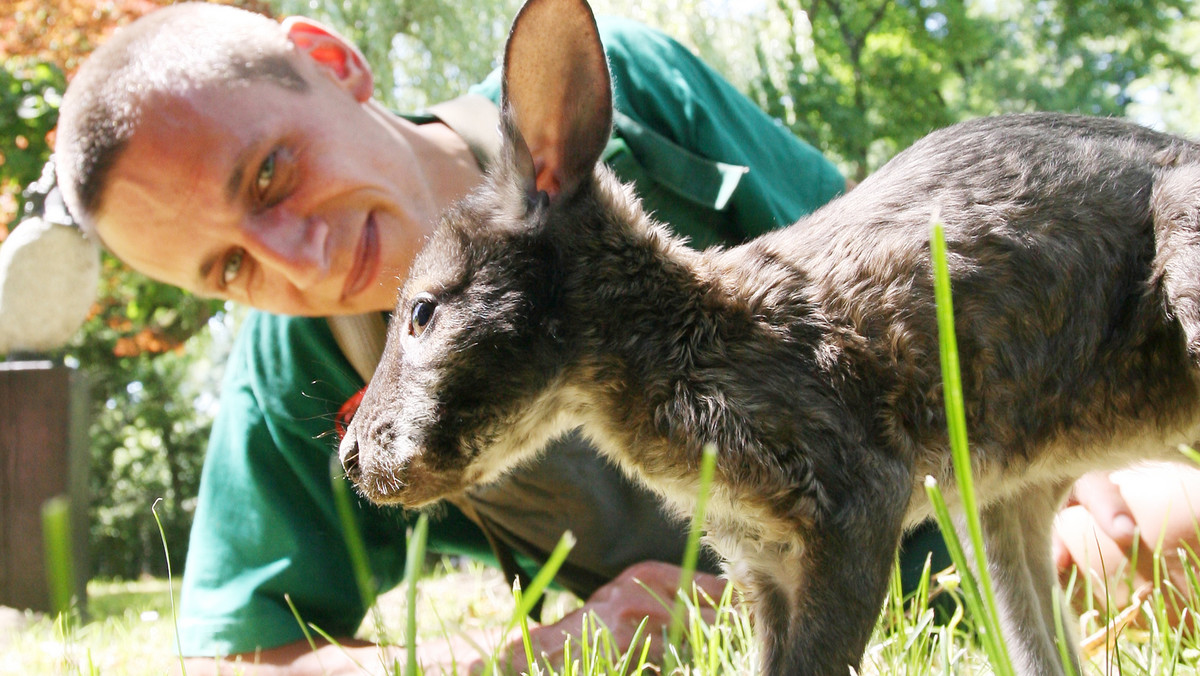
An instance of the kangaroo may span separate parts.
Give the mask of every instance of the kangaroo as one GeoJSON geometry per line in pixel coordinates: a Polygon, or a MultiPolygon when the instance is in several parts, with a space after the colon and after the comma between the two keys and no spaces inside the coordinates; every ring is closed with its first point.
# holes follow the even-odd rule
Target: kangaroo
{"type": "Polygon", "coordinates": [[[591,11],[583,0],[529,0],[514,21],[503,62],[502,156],[483,186],[445,214],[401,289],[384,358],[340,447],[341,461],[365,498],[415,508],[497,476],[538,453],[555,436],[577,427],[608,457],[686,516],[694,509],[702,447],[715,443],[718,453],[706,535],[750,605],[765,675],[844,674],[858,666],[881,607],[900,536],[932,513],[922,485],[928,474],[940,481],[956,509],[943,400],[929,243],[933,215],[945,224],[967,419],[989,569],[995,585],[1006,639],[1021,674],[1063,674],[1055,639],[1054,595],[1058,593],[1049,547],[1052,518],[1073,481],[1086,471],[1165,455],[1197,438],[1200,329],[1200,145],[1121,121],[1054,114],[1025,114],[973,120],[930,134],[847,193],[795,224],[736,247],[694,251],[643,212],[635,195],[598,162],[612,125],[610,77],[591,11]]]}

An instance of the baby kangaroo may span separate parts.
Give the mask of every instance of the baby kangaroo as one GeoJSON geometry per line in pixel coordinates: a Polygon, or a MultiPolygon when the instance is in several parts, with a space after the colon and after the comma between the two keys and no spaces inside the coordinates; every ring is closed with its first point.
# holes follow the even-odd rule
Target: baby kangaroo
{"type": "Polygon", "coordinates": [[[553,437],[579,426],[604,454],[659,493],[684,516],[692,512],[702,446],[712,442],[719,450],[707,535],[752,608],[766,675],[840,674],[858,666],[879,611],[900,535],[931,513],[921,486],[927,474],[952,487],[938,351],[928,237],[932,217],[945,222],[969,427],[989,563],[1010,648],[1023,674],[1062,674],[1054,639],[1056,581],[1048,549],[1052,516],[1072,481],[1087,470],[1160,455],[1197,436],[1200,327],[1200,145],[1119,121],[1046,114],[980,119],[934,133],[901,154],[858,187],[802,221],[735,248],[694,252],[660,226],[598,161],[610,133],[612,110],[609,75],[591,12],[583,0],[529,0],[514,22],[504,60],[503,155],[484,186],[444,216],[400,293],[385,356],[341,447],[342,462],[366,498],[417,507],[500,475],[540,451],[553,437]]]}

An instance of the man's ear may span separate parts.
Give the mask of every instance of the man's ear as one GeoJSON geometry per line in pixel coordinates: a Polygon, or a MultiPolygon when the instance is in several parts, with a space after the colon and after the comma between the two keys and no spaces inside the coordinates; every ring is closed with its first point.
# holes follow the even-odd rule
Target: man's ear
{"type": "Polygon", "coordinates": [[[282,24],[289,40],[299,52],[308,56],[338,84],[349,92],[360,102],[366,102],[373,94],[373,77],[365,58],[353,43],[328,26],[304,17],[293,16],[283,19],[282,24]]]}

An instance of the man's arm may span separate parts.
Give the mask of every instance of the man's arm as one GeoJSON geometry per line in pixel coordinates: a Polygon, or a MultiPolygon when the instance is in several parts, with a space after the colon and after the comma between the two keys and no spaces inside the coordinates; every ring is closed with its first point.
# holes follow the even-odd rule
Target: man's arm
{"type": "MultiPolygon", "coordinates": [[[[644,618],[647,623],[641,640],[651,639],[651,655],[656,661],[662,654],[661,635],[670,622],[670,608],[663,606],[674,598],[680,575],[678,566],[657,562],[643,562],[630,567],[617,578],[599,589],[579,608],[556,623],[530,628],[530,642],[539,660],[546,659],[556,668],[562,667],[565,643],[569,639],[578,646],[585,616],[591,614],[610,631],[616,645],[627,650],[644,618]]],[[[393,674],[398,672],[390,666],[405,663],[405,652],[402,646],[381,646],[348,638],[335,644],[322,644],[314,651],[307,642],[302,641],[255,653],[231,656],[221,660],[209,658],[188,658],[185,662],[188,676],[277,676],[393,674]]],[[[477,674],[483,671],[490,654],[482,654],[500,643],[497,629],[423,642],[419,647],[419,659],[427,674],[477,674]]],[[[528,670],[521,636],[515,631],[507,637],[499,658],[505,672],[515,674],[528,670]]],[[[726,581],[705,573],[696,573],[695,582],[711,599],[720,600],[726,581]]],[[[714,621],[715,611],[710,608],[703,610],[707,621],[714,621]]]]}
{"type": "MultiPolygon", "coordinates": [[[[306,674],[326,674],[333,676],[354,674],[360,676],[364,674],[385,674],[382,664],[384,659],[392,659],[391,651],[369,643],[348,638],[337,645],[327,644],[319,645],[315,652],[305,640],[254,653],[229,656],[224,659],[187,657],[183,662],[188,676],[300,676],[306,674]]],[[[172,673],[177,675],[182,673],[177,662],[172,673]]],[[[404,658],[401,650],[399,658],[404,658]]]]}

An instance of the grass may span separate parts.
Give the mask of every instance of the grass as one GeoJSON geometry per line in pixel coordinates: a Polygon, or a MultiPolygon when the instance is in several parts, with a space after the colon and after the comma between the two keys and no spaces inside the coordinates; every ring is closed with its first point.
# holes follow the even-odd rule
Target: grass
{"type": "MultiPolygon", "coordinates": [[[[164,579],[132,582],[93,581],[88,587],[88,620],[67,634],[51,617],[21,614],[21,627],[11,632],[0,618],[0,676],[52,674],[76,675],[160,676],[176,665],[169,587],[164,579]]],[[[901,598],[897,574],[864,660],[862,674],[995,674],[961,603],[961,579],[956,573],[931,571],[926,584],[908,599],[901,598]]],[[[1172,629],[1165,623],[1167,594],[1182,593],[1190,600],[1188,607],[1200,608],[1195,580],[1200,580],[1200,560],[1189,554],[1187,568],[1192,590],[1180,590],[1167,585],[1165,594],[1147,595],[1133,607],[1135,621],[1117,630],[1111,648],[1102,637],[1085,657],[1085,673],[1162,676],[1200,673],[1200,642],[1195,634],[1172,629]]],[[[418,585],[415,608],[419,639],[435,638],[449,632],[504,627],[517,608],[512,594],[497,571],[474,563],[439,558],[418,585]]],[[[727,598],[718,600],[720,611],[714,622],[705,622],[690,606],[683,632],[690,648],[682,653],[680,674],[746,674],[756,659],[752,628],[743,610],[727,598]]],[[[542,676],[622,674],[616,667],[625,656],[610,645],[606,629],[592,625],[588,644],[571,646],[574,669],[540,669],[542,676]]],[[[365,621],[359,636],[387,642],[403,636],[409,610],[407,587],[400,587],[378,597],[375,616],[365,621]]],[[[1106,617],[1083,600],[1078,636],[1087,637],[1104,630],[1106,617]]],[[[579,601],[565,592],[549,592],[547,615],[555,619],[576,608],[579,601]]],[[[626,660],[626,665],[640,662],[637,649],[626,660]]],[[[1083,599],[1084,586],[1076,584],[1076,597],[1083,599]]]]}
{"type": "Polygon", "coordinates": [[[78,621],[78,610],[72,611],[76,619],[70,623],[57,622],[53,617],[7,610],[0,621],[0,674],[5,676],[54,674],[75,675],[109,674],[134,676],[166,673],[176,661],[170,589],[166,581],[152,579],[132,582],[94,581],[88,583],[87,622],[78,621]]]}
{"type": "MultiPolygon", "coordinates": [[[[6,628],[0,615],[0,674],[130,675],[166,673],[174,662],[173,591],[164,581],[89,584],[88,622],[79,622],[77,611],[61,615],[73,621],[18,615],[15,628],[6,628]]],[[[919,588],[907,597],[902,596],[899,574],[895,573],[878,624],[863,661],[862,674],[1012,674],[1006,647],[999,633],[991,581],[965,572],[978,567],[963,558],[961,545],[951,539],[951,551],[959,571],[927,571],[919,588]]],[[[1200,607],[1200,558],[1192,551],[1179,552],[1186,584],[1177,588],[1165,577],[1161,544],[1152,555],[1156,584],[1110,616],[1094,607],[1095,592],[1110,583],[1074,578],[1065,593],[1078,610],[1084,673],[1159,676],[1200,673],[1200,643],[1190,621],[1171,623],[1172,611],[1187,617],[1200,607]]],[[[359,635],[388,645],[396,635],[408,646],[418,640],[484,629],[526,627],[526,610],[540,596],[556,568],[552,564],[539,573],[528,590],[512,592],[496,572],[476,565],[439,560],[429,575],[418,576],[423,560],[423,530],[419,525],[410,544],[410,579],[400,588],[376,598],[372,590],[362,590],[374,607],[359,635]]],[[[667,657],[670,674],[752,674],[757,660],[753,631],[744,608],[735,603],[731,592],[716,601],[716,620],[704,621],[691,594],[662,601],[676,611],[667,657]]],[[[645,635],[641,633],[628,651],[618,650],[606,629],[593,619],[585,618],[584,639],[567,647],[564,668],[539,663],[531,671],[538,676],[605,676],[630,673],[658,673],[659,669],[646,664],[645,635]]],[[[967,506],[973,505],[966,427],[963,421],[953,332],[943,330],[942,353],[948,416],[960,497],[967,506]]],[[[941,327],[954,327],[940,229],[932,232],[941,327]]],[[[562,617],[580,603],[565,593],[550,593],[547,618],[562,617]]],[[[977,513],[968,514],[968,532],[980,552],[977,513]]],[[[394,674],[406,676],[421,674],[419,664],[395,665],[394,674]]],[[[566,537],[550,560],[560,562],[572,542],[566,537]]],[[[941,501],[940,487],[931,481],[926,487],[935,506],[941,501]]],[[[1067,627],[1058,627],[1060,639],[1069,634],[1067,627]]],[[[942,506],[940,519],[949,519],[942,506]]]]}
{"type": "MultiPolygon", "coordinates": [[[[11,632],[0,618],[0,675],[36,674],[158,676],[170,670],[175,661],[170,586],[160,579],[134,582],[91,582],[88,588],[88,621],[67,629],[47,616],[20,615],[20,626],[11,632]]],[[[964,611],[961,576],[951,572],[929,571],[925,584],[907,599],[902,598],[897,574],[863,664],[863,674],[994,674],[987,655],[964,611]]],[[[511,621],[518,605],[497,571],[472,563],[439,558],[418,585],[412,607],[406,585],[378,597],[375,614],[364,623],[359,636],[387,642],[404,635],[410,608],[415,610],[419,639],[429,639],[453,632],[502,627],[511,621]]],[[[1143,595],[1127,614],[1133,621],[1114,630],[1111,646],[1102,633],[1109,619],[1084,599],[1092,598],[1085,584],[1072,585],[1082,610],[1078,636],[1101,636],[1085,655],[1085,673],[1160,676],[1198,673],[1200,643],[1194,633],[1173,629],[1166,623],[1168,595],[1181,594],[1189,608],[1200,608],[1200,559],[1190,553],[1185,556],[1188,590],[1165,584],[1163,593],[1143,595]]],[[[743,610],[729,597],[718,600],[719,612],[714,622],[705,622],[689,603],[683,634],[689,647],[680,653],[680,674],[744,674],[756,659],[752,628],[743,610]]],[[[638,648],[625,655],[614,648],[605,628],[592,625],[587,644],[570,646],[573,669],[539,669],[543,676],[632,673],[616,666],[640,663],[638,648]]],[[[578,606],[578,600],[563,592],[550,592],[546,615],[557,619],[578,606]]]]}

